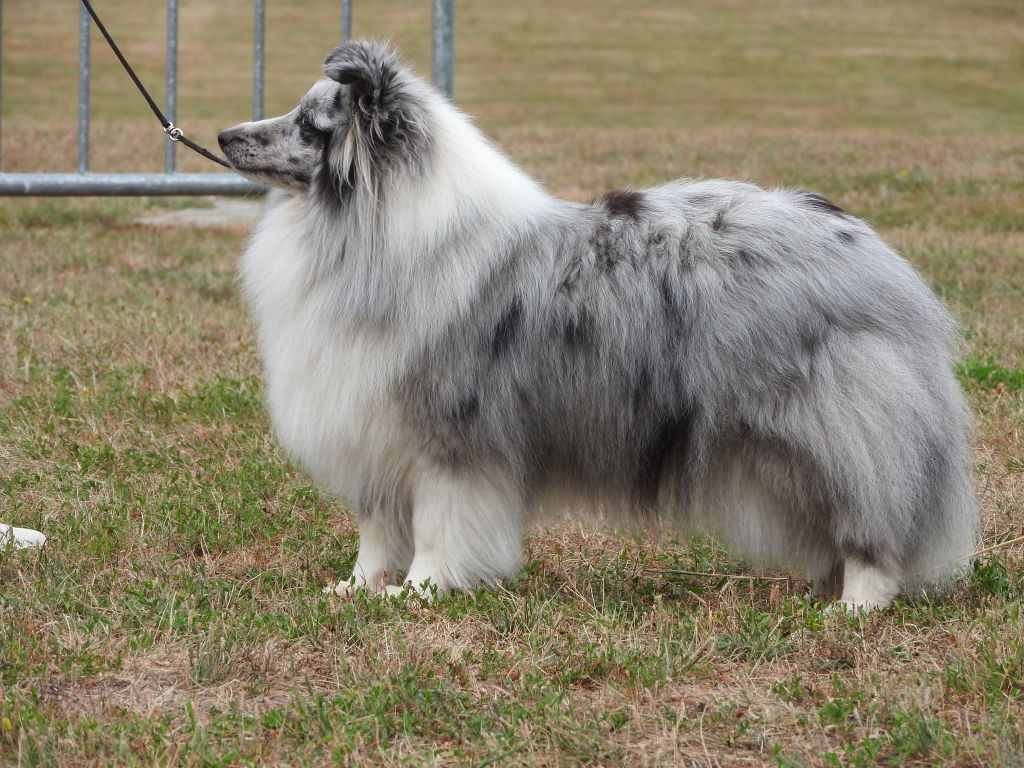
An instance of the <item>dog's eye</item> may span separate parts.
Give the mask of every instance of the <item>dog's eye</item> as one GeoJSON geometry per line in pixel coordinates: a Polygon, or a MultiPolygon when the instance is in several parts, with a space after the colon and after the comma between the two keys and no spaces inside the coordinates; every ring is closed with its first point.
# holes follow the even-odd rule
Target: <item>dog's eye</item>
{"type": "Polygon", "coordinates": [[[329,135],[332,131],[322,129],[316,126],[308,114],[301,114],[297,121],[301,136],[305,140],[311,140],[316,137],[329,135]]]}
{"type": "Polygon", "coordinates": [[[314,133],[322,133],[326,134],[332,131],[317,127],[316,125],[308,115],[303,115],[299,120],[299,126],[302,130],[314,133]]]}

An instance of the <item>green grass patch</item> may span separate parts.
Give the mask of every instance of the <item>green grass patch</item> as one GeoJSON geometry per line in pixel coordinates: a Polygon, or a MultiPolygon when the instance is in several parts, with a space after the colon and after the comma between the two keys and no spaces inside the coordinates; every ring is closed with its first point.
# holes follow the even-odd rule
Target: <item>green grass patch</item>
{"type": "Polygon", "coordinates": [[[982,360],[974,358],[969,358],[958,364],[958,373],[962,380],[973,382],[984,388],[990,388],[1003,387],[1016,392],[1024,391],[1024,370],[1007,368],[991,360],[982,360]]]}

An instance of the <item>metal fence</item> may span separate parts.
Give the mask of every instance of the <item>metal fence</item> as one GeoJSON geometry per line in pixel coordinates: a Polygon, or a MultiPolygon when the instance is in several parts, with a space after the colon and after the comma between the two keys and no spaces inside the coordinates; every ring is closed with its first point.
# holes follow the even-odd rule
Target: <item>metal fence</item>
{"type": "MultiPolygon", "coordinates": [[[[77,173],[2,173],[2,128],[0,124],[0,196],[29,196],[231,195],[259,193],[265,189],[233,173],[180,173],[176,171],[176,142],[165,139],[164,173],[95,173],[89,171],[90,75],[90,42],[91,20],[84,6],[80,5],[79,38],[78,130],[77,173]]],[[[432,0],[432,78],[435,85],[450,97],[453,91],[454,71],[454,0],[432,0]]],[[[254,0],[253,81],[253,121],[263,118],[265,65],[266,0],[254,0]]],[[[166,87],[166,116],[172,123],[176,122],[177,82],[178,14],[179,0],[167,0],[166,87]]],[[[341,39],[351,38],[352,0],[341,0],[341,39]]],[[[0,0],[0,114],[2,114],[2,68],[3,0],[0,0]]],[[[132,87],[126,78],[126,87],[132,87]]]]}

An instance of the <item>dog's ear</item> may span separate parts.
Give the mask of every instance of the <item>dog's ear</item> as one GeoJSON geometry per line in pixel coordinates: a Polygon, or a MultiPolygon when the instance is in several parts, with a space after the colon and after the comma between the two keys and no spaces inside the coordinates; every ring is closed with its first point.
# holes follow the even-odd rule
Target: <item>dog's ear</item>
{"type": "Polygon", "coordinates": [[[401,71],[401,66],[396,56],[380,43],[368,41],[348,41],[336,47],[328,56],[324,64],[325,75],[349,87],[352,98],[365,107],[379,106],[401,71]]]}
{"type": "Polygon", "coordinates": [[[325,75],[346,86],[351,118],[346,131],[337,137],[343,151],[335,153],[335,175],[338,180],[356,178],[367,184],[375,184],[386,174],[401,167],[412,168],[422,164],[428,135],[425,95],[427,89],[401,62],[399,58],[382,44],[368,41],[349,41],[340,45],[329,54],[324,65],[325,75]]]}
{"type": "Polygon", "coordinates": [[[425,109],[422,84],[402,63],[399,58],[381,43],[366,41],[349,41],[336,47],[325,60],[324,70],[326,75],[347,87],[354,117],[368,132],[366,139],[379,145],[406,143],[424,130],[425,109]]]}

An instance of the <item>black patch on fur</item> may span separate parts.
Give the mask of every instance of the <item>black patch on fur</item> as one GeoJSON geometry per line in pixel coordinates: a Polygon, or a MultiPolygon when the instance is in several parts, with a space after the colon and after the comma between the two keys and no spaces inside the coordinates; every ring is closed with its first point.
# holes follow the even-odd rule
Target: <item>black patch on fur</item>
{"type": "Polygon", "coordinates": [[[269,146],[270,142],[265,136],[258,132],[255,136],[256,141],[260,147],[265,147],[269,146]]]}
{"type": "Polygon", "coordinates": [[[807,318],[798,332],[798,370],[794,371],[795,377],[788,383],[795,388],[805,387],[815,377],[815,367],[823,345],[828,337],[834,332],[833,319],[827,312],[818,317],[807,318]]]}
{"type": "Polygon", "coordinates": [[[804,191],[802,194],[802,200],[805,204],[814,209],[823,212],[838,216],[847,215],[845,210],[836,205],[825,197],[809,192],[804,191]]]}
{"type": "Polygon", "coordinates": [[[669,283],[667,276],[663,275],[660,284],[660,291],[663,308],[668,315],[673,316],[677,314],[678,308],[669,283]]]}
{"type": "Polygon", "coordinates": [[[711,224],[712,231],[719,232],[725,227],[725,217],[726,209],[724,208],[718,210],[711,224]]]}
{"type": "Polygon", "coordinates": [[[516,295],[496,326],[492,340],[491,353],[493,358],[498,358],[507,352],[514,340],[521,322],[522,308],[520,298],[516,295]]]}
{"type": "Polygon", "coordinates": [[[801,334],[800,342],[802,351],[809,364],[813,362],[828,332],[828,325],[827,322],[825,328],[809,328],[804,330],[801,334]]]}
{"type": "Polygon", "coordinates": [[[514,385],[515,392],[517,400],[523,408],[530,406],[532,400],[527,390],[517,382],[514,385]]]}
{"type": "Polygon", "coordinates": [[[660,284],[660,291],[662,307],[665,314],[669,321],[670,328],[681,329],[684,318],[682,303],[677,296],[670,283],[669,276],[666,274],[662,276],[660,284]]]}
{"type": "Polygon", "coordinates": [[[665,418],[650,435],[641,453],[633,488],[633,499],[641,509],[653,507],[657,500],[659,489],[665,476],[666,470],[672,465],[674,473],[678,467],[679,474],[684,474],[694,430],[695,419],[692,410],[687,410],[673,417],[665,418]]]}
{"type": "Polygon", "coordinates": [[[613,244],[612,228],[607,220],[601,220],[597,225],[589,241],[590,248],[593,254],[594,263],[597,269],[603,271],[609,271],[614,268],[619,254],[613,244]]]}
{"type": "Polygon", "coordinates": [[[593,343],[594,327],[593,319],[586,310],[581,309],[578,314],[571,317],[566,323],[563,330],[563,340],[567,349],[571,351],[583,351],[591,347],[593,343]]]}
{"type": "Polygon", "coordinates": [[[611,190],[601,199],[601,203],[609,215],[629,218],[635,221],[641,217],[646,208],[642,194],[632,190],[611,190]]]}
{"type": "Polygon", "coordinates": [[[692,227],[688,227],[680,238],[678,245],[678,258],[680,266],[686,271],[694,266],[694,259],[691,251],[692,227]]]}
{"type": "Polygon", "coordinates": [[[745,249],[741,248],[736,251],[736,259],[747,268],[756,266],[757,260],[754,255],[745,249]]]}
{"type": "Polygon", "coordinates": [[[583,268],[583,254],[576,252],[572,252],[569,256],[564,265],[561,275],[561,280],[559,284],[558,292],[566,296],[571,296],[575,287],[580,279],[583,268]]]}
{"type": "Polygon", "coordinates": [[[478,416],[480,408],[479,399],[476,394],[472,394],[462,399],[457,405],[453,414],[455,421],[460,424],[465,424],[474,419],[478,416]]]}
{"type": "Polygon", "coordinates": [[[633,387],[632,398],[634,413],[639,414],[642,410],[644,404],[649,397],[651,388],[651,375],[650,370],[646,362],[643,362],[633,387]]]}
{"type": "Polygon", "coordinates": [[[321,159],[316,177],[316,187],[321,200],[327,205],[336,208],[341,207],[348,195],[349,190],[355,185],[351,176],[354,172],[354,168],[350,170],[350,178],[343,180],[336,174],[330,161],[330,155],[331,151],[330,142],[324,142],[321,159]]]}
{"type": "Polygon", "coordinates": [[[836,233],[838,239],[846,244],[853,244],[855,239],[854,233],[845,230],[841,230],[836,233]]]}

